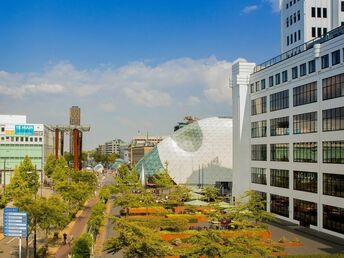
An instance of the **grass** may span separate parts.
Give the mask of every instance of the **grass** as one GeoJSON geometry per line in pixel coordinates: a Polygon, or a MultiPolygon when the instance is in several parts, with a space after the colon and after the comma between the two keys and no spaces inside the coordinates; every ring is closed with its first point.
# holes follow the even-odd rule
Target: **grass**
{"type": "Polygon", "coordinates": [[[287,257],[289,258],[344,258],[344,253],[340,254],[339,253],[337,254],[320,254],[304,255],[293,255],[287,257]]]}

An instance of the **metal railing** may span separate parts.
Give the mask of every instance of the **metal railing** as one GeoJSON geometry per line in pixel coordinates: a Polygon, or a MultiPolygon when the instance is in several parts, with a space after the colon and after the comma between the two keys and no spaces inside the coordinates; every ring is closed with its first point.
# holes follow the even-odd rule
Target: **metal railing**
{"type": "Polygon", "coordinates": [[[261,64],[256,66],[254,69],[254,73],[258,72],[266,68],[276,64],[301,53],[313,48],[315,44],[321,44],[339,36],[344,34],[344,26],[340,26],[328,32],[320,37],[314,39],[296,47],[292,49],[261,64]]]}

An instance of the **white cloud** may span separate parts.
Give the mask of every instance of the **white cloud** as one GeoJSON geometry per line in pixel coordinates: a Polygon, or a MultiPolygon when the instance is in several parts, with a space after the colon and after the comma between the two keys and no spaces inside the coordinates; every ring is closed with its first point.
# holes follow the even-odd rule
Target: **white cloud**
{"type": "Polygon", "coordinates": [[[280,12],[281,8],[281,2],[283,1],[279,0],[263,0],[266,2],[270,4],[272,8],[273,12],[280,12]]]}
{"type": "Polygon", "coordinates": [[[68,123],[68,108],[73,105],[81,106],[82,113],[82,123],[91,124],[91,132],[85,135],[85,147],[90,148],[110,139],[117,138],[130,139],[138,130],[158,135],[167,135],[172,131],[174,124],[188,114],[200,117],[219,115],[230,115],[231,92],[228,86],[232,63],[213,57],[201,59],[180,58],[153,65],[142,62],[133,62],[119,67],[103,66],[87,69],[80,69],[67,62],[63,62],[47,66],[42,72],[34,72],[12,73],[5,71],[0,71],[0,105],[2,114],[23,114],[28,116],[28,121],[35,123],[58,124],[68,123]],[[117,121],[120,116],[121,121],[117,121]]]}
{"type": "Polygon", "coordinates": [[[251,5],[244,7],[242,11],[241,10],[241,14],[249,14],[257,10],[258,8],[258,6],[256,5],[251,5]]]}

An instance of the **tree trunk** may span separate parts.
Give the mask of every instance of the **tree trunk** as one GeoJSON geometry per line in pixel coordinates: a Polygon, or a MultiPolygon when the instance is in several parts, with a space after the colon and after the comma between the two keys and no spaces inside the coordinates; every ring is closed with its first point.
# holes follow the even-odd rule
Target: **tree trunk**
{"type": "Polygon", "coordinates": [[[26,246],[25,253],[26,251],[25,257],[28,258],[29,258],[29,243],[28,245],[29,240],[28,242],[29,237],[30,236],[26,237],[26,246]]]}

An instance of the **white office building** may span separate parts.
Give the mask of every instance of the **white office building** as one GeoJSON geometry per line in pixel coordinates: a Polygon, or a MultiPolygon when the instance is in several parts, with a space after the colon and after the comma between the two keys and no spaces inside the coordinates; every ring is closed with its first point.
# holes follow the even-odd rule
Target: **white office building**
{"type": "Polygon", "coordinates": [[[344,1],[336,0],[280,0],[281,14],[281,49],[282,53],[289,51],[300,45],[320,36],[327,33],[327,32],[344,24],[344,1]]]}
{"type": "MultiPolygon", "coordinates": [[[[282,219],[340,237],[344,238],[344,75],[344,26],[329,31],[321,37],[317,38],[298,46],[293,55],[284,53],[260,65],[241,61],[233,65],[232,75],[233,97],[233,137],[234,145],[233,168],[233,195],[238,196],[251,189],[256,190],[267,202],[267,209],[282,219]]],[[[282,10],[282,31],[285,31],[284,24],[286,13],[300,5],[307,6],[311,3],[329,7],[337,3],[340,7],[341,1],[283,1],[284,6],[282,10]]],[[[308,25],[300,31],[308,33],[313,25],[308,25]]],[[[327,18],[332,13],[327,10],[327,18]]]]}

